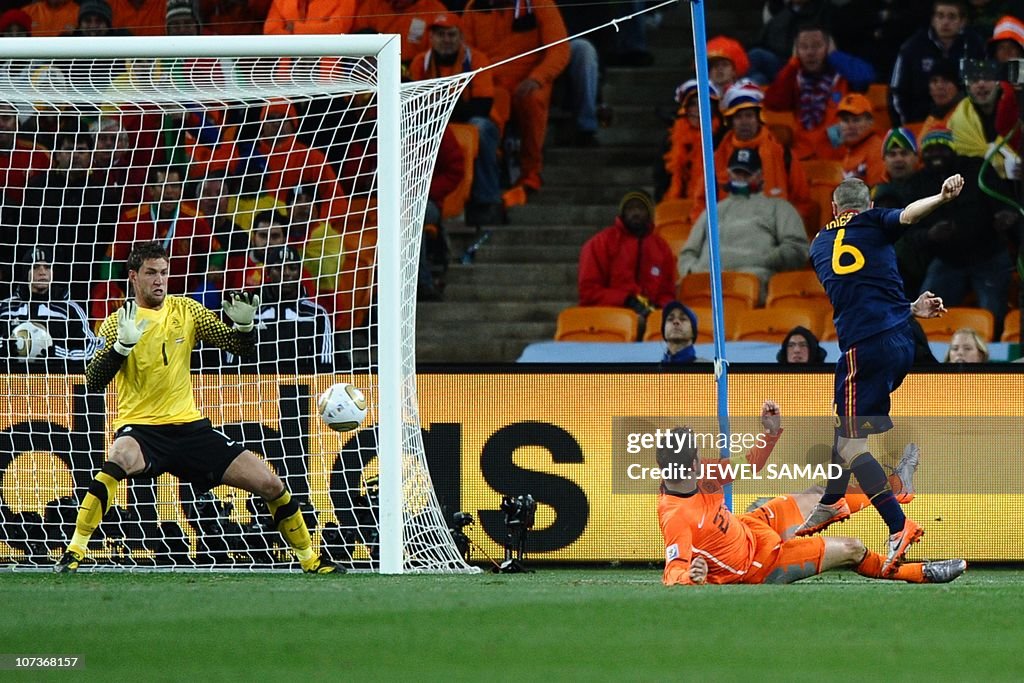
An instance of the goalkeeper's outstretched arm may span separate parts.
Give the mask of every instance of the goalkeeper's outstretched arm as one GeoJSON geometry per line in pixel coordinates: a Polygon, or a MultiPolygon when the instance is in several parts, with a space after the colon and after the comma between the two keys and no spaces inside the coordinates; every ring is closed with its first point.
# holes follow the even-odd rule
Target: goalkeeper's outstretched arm
{"type": "Polygon", "coordinates": [[[253,321],[260,302],[258,295],[235,294],[226,297],[223,306],[225,312],[234,323],[234,328],[228,327],[211,311],[201,304],[190,299],[186,300],[189,309],[195,319],[197,339],[241,357],[251,357],[255,352],[256,335],[253,321]]]}
{"type": "Polygon", "coordinates": [[[115,376],[130,353],[143,334],[148,321],[137,321],[137,302],[129,301],[114,314],[107,317],[100,327],[99,336],[105,343],[88,364],[86,368],[86,383],[88,391],[101,392],[115,376]]]}

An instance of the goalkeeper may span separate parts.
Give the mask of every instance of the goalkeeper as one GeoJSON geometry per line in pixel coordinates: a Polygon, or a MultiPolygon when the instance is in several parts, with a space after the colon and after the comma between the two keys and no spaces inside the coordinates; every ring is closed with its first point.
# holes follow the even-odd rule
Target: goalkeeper
{"type": "Polygon", "coordinates": [[[117,414],[114,438],[105,463],[90,485],[77,515],[75,533],[54,571],[75,572],[85,557],[89,539],[113,502],[119,482],[129,477],[154,478],[167,471],[204,492],[222,483],[264,497],[276,526],[297,556],[304,572],[320,574],[344,571],[316,554],[298,505],[279,477],[249,450],[216,429],[199,412],[194,401],[190,373],[190,357],[196,341],[203,341],[239,355],[249,355],[254,349],[253,319],[260,298],[243,294],[226,298],[223,308],[235,325],[232,331],[209,310],[189,298],[167,295],[168,253],[158,242],[136,243],[127,260],[129,281],[135,297],[104,321],[99,332],[106,344],[86,367],[86,380],[89,391],[101,391],[115,378],[117,393],[117,414]]]}

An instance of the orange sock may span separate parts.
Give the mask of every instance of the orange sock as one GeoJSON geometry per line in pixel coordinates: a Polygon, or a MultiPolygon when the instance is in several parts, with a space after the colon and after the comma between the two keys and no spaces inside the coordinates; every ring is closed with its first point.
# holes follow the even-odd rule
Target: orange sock
{"type": "Polygon", "coordinates": [[[878,553],[868,550],[864,558],[855,569],[856,573],[869,578],[906,581],[912,583],[924,583],[923,563],[906,563],[899,566],[893,575],[886,577],[881,576],[881,569],[885,559],[878,553]]]}

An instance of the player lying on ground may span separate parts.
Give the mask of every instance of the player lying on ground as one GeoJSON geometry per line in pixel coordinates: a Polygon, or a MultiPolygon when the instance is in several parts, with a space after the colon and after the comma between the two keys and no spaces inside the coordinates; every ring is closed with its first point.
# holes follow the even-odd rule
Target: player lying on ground
{"type": "Polygon", "coordinates": [[[113,502],[119,482],[129,477],[154,478],[167,471],[203,492],[223,483],[265,498],[276,526],[308,573],[332,573],[344,570],[316,555],[300,508],[280,479],[267,465],[242,445],[216,429],[199,412],[194,401],[189,362],[195,344],[200,340],[245,357],[254,351],[253,320],[260,298],[237,294],[224,300],[224,310],[235,326],[231,329],[209,310],[190,298],[165,295],[168,278],[168,253],[157,241],[136,244],[128,258],[128,275],[135,297],[101,323],[100,336],[106,343],[87,366],[86,378],[89,391],[102,391],[113,378],[117,391],[117,415],[114,438],[105,463],[90,485],[77,516],[75,533],[54,571],[75,572],[86,555],[89,539],[113,502]]]}
{"type": "Polygon", "coordinates": [[[938,194],[914,201],[904,209],[874,209],[868,188],[859,178],[847,178],[834,189],[832,205],[834,217],[816,236],[810,248],[810,259],[832,305],[841,355],[835,367],[834,406],[838,421],[831,462],[843,466],[844,476],[829,480],[819,504],[810,509],[797,534],[812,535],[849,516],[850,511],[843,497],[853,473],[889,529],[888,552],[882,571],[890,574],[903,559],[908,547],[919,540],[925,531],[905,514],[888,486],[883,468],[868,450],[867,436],[891,430],[890,395],[899,387],[913,364],[915,347],[910,317],[935,318],[946,312],[941,298],[926,290],[913,304],[906,299],[893,245],[908,225],[914,224],[959,195],[965,183],[961,175],[947,177],[938,194]]]}
{"type": "MultiPolygon", "coordinates": [[[[720,481],[692,477],[662,481],[658,505],[659,522],[666,548],[663,582],[667,585],[713,583],[792,583],[837,567],[852,566],[857,573],[870,578],[885,578],[915,583],[944,583],[954,580],[966,570],[966,562],[962,560],[902,564],[889,577],[882,574],[883,557],[865,547],[860,539],[849,537],[789,537],[816,502],[818,494],[808,493],[776,497],[749,514],[734,515],[725,505],[720,481]]],[[[757,468],[764,465],[781,433],[781,415],[777,404],[768,400],[762,407],[761,416],[766,447],[751,449],[746,460],[757,468]]],[[[658,449],[658,467],[684,473],[700,473],[701,459],[692,439],[685,440],[691,447],[683,447],[678,454],[672,449],[658,449]]]]}

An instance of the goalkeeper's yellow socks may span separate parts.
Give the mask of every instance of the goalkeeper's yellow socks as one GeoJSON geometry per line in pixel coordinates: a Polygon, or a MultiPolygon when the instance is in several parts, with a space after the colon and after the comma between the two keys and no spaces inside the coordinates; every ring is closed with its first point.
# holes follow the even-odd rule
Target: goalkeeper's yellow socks
{"type": "Polygon", "coordinates": [[[84,558],[90,538],[112,504],[115,496],[118,483],[127,477],[123,469],[117,464],[107,461],[91,483],[78,512],[76,520],[76,529],[67,549],[84,558]]]}
{"type": "Polygon", "coordinates": [[[312,541],[307,526],[299,508],[297,501],[293,500],[289,491],[285,489],[279,497],[267,501],[268,507],[277,528],[298,558],[303,569],[308,570],[316,565],[318,558],[312,547],[312,541]]]}

